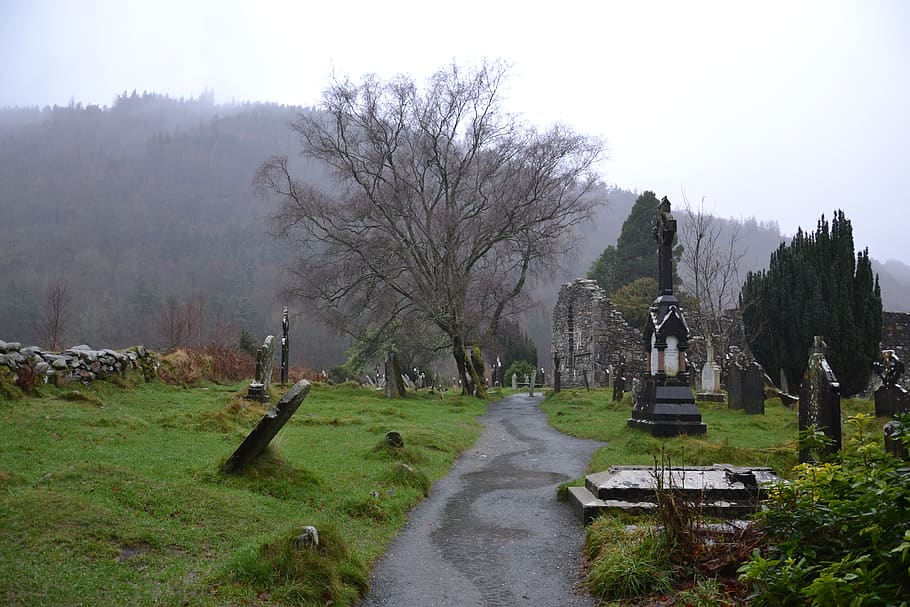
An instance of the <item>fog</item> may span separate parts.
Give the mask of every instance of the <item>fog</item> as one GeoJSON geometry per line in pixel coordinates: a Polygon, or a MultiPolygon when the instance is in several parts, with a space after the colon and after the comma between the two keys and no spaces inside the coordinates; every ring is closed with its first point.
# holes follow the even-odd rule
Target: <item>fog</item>
{"type": "Polygon", "coordinates": [[[522,2],[382,2],[308,3],[294,2],[50,1],[0,0],[0,106],[66,105],[70,100],[109,106],[121,92],[135,90],[190,97],[212,90],[218,102],[253,100],[312,106],[331,77],[375,72],[384,77],[403,72],[422,78],[452,61],[467,63],[484,57],[505,59],[513,64],[507,107],[542,126],[558,121],[608,141],[611,156],[600,168],[605,180],[630,190],[650,189],[673,200],[702,200],[719,216],[776,221],[785,235],[814,226],[819,216],[841,207],[853,222],[857,248],[868,246],[874,259],[910,262],[899,228],[909,189],[910,127],[910,5],[900,1],[726,3],[722,2],[574,2],[556,10],[522,2]]]}

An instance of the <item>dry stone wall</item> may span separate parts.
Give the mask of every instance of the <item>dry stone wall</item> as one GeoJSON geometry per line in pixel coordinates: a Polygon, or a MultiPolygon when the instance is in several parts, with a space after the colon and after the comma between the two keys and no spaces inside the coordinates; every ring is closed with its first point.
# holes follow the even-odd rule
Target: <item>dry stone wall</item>
{"type": "Polygon", "coordinates": [[[29,366],[43,381],[60,384],[73,381],[90,381],[123,374],[131,370],[141,371],[146,378],[154,377],[158,363],[156,355],[141,346],[119,351],[108,349],[94,349],[86,345],[79,345],[59,353],[48,352],[36,346],[24,346],[18,342],[7,342],[0,339],[0,368],[7,368],[17,375],[21,367],[29,366]]]}
{"type": "Polygon", "coordinates": [[[554,354],[559,357],[562,388],[583,387],[586,376],[590,386],[605,386],[610,383],[609,370],[618,368],[621,358],[625,360],[627,386],[631,385],[632,378],[642,378],[645,372],[646,356],[642,334],[625,320],[594,280],[578,279],[562,286],[553,313],[552,345],[554,354]]]}

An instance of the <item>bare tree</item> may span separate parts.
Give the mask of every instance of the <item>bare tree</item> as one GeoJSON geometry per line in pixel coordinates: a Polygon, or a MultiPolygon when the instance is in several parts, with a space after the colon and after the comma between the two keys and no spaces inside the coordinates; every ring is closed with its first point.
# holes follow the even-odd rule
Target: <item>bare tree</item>
{"type": "Polygon", "coordinates": [[[573,228],[588,218],[597,201],[589,194],[596,181],[591,168],[602,154],[603,144],[557,125],[541,133],[501,110],[499,99],[508,68],[499,63],[486,63],[466,71],[453,65],[434,74],[423,91],[404,75],[383,83],[370,75],[360,82],[336,81],[324,92],[321,111],[302,114],[294,124],[306,155],[330,165],[338,182],[331,192],[294,179],[285,156],[272,157],[260,167],[256,182],[260,192],[282,201],[273,226],[275,235],[296,239],[303,249],[293,271],[295,279],[289,294],[310,300],[322,317],[356,337],[368,326],[404,317],[441,333],[448,342],[466,390],[473,385],[465,345],[484,342],[495,332],[500,319],[527,304],[523,294],[528,278],[545,269],[568,249],[573,228]]]}
{"type": "Polygon", "coordinates": [[[59,279],[49,285],[46,291],[46,301],[44,317],[36,322],[36,331],[43,343],[52,351],[59,351],[63,349],[64,334],[69,324],[71,313],[67,281],[59,279]]]}
{"type": "Polygon", "coordinates": [[[702,331],[706,339],[720,338],[718,345],[721,352],[725,351],[730,343],[732,324],[724,320],[727,312],[737,307],[737,300],[742,284],[738,269],[744,253],[739,246],[741,224],[732,221],[729,230],[725,231],[714,216],[705,210],[704,196],[697,207],[691,204],[687,197],[683,194],[686,222],[685,229],[678,233],[683,246],[681,261],[682,280],[691,287],[691,293],[695,298],[702,331]]]}
{"type": "Polygon", "coordinates": [[[161,307],[158,316],[158,328],[164,341],[165,349],[172,350],[180,347],[197,346],[202,346],[205,339],[205,321],[207,302],[203,294],[199,293],[184,300],[179,299],[173,295],[166,298],[161,307]]]}

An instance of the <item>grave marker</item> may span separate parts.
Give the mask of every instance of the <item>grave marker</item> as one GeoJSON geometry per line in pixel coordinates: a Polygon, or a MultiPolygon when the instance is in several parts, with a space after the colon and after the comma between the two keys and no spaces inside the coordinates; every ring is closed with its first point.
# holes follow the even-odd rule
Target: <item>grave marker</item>
{"type": "Polygon", "coordinates": [[[823,448],[816,450],[804,441],[800,443],[799,463],[815,462],[840,450],[841,446],[841,419],[839,383],[825,356],[826,346],[821,336],[815,336],[813,350],[810,356],[807,369],[800,389],[799,428],[801,434],[813,427],[827,436],[831,444],[823,448]]]}

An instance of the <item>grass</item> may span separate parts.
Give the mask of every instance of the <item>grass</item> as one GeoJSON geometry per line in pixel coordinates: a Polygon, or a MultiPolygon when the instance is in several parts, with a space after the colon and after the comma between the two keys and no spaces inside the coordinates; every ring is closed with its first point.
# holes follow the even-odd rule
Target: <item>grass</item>
{"type": "Polygon", "coordinates": [[[151,605],[347,605],[365,591],[368,566],[383,553],[411,507],[428,494],[432,481],[447,473],[455,457],[477,439],[484,403],[472,398],[447,397],[444,401],[423,396],[389,400],[374,391],[317,385],[259,461],[239,475],[224,476],[218,469],[266,410],[241,398],[246,385],[179,388],[156,382],[124,388],[102,382],[76,390],[41,386],[39,395],[0,401],[0,604],[13,605],[144,604],[151,605]],[[296,548],[292,541],[307,524],[319,529],[320,548],[296,548]],[[384,447],[384,436],[391,429],[402,433],[406,446],[400,450],[384,447]]]}

